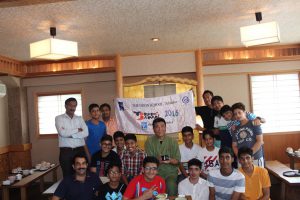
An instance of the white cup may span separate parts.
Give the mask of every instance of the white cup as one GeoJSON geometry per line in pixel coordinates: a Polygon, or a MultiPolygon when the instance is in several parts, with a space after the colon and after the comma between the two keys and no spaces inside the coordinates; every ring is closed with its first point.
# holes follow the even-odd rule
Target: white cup
{"type": "Polygon", "coordinates": [[[21,180],[22,178],[22,174],[17,174],[16,177],[17,180],[21,180]]]}
{"type": "Polygon", "coordinates": [[[14,183],[16,179],[16,176],[9,176],[8,178],[10,182],[10,184],[14,183]]]}
{"type": "Polygon", "coordinates": [[[34,169],[32,169],[28,172],[31,174],[35,173],[34,172],[34,169]]]}
{"type": "Polygon", "coordinates": [[[10,185],[10,180],[6,180],[1,183],[4,185],[10,185]]]}
{"type": "Polygon", "coordinates": [[[299,157],[300,157],[300,151],[295,151],[295,155],[299,157]]]}
{"type": "Polygon", "coordinates": [[[286,152],[291,153],[293,153],[293,148],[291,147],[287,147],[286,150],[286,152]]]}
{"type": "Polygon", "coordinates": [[[29,175],[30,171],[31,170],[25,169],[27,170],[23,170],[23,175],[25,176],[29,175]]]}
{"type": "Polygon", "coordinates": [[[34,167],[38,170],[40,170],[41,166],[41,164],[38,164],[34,167]]]}

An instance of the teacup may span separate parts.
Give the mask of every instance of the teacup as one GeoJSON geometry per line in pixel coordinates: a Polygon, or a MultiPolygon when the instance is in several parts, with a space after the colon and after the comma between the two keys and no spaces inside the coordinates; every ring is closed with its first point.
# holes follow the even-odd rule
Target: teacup
{"type": "Polygon", "coordinates": [[[300,151],[296,151],[294,152],[296,156],[300,157],[300,151]]]}
{"type": "Polygon", "coordinates": [[[28,172],[31,174],[35,173],[34,172],[34,169],[32,169],[28,172]]]}
{"type": "Polygon", "coordinates": [[[21,180],[22,178],[22,174],[17,174],[16,177],[17,180],[21,180]]]}
{"type": "Polygon", "coordinates": [[[154,198],[161,200],[165,200],[167,198],[167,194],[163,193],[159,194],[154,198]]]}
{"type": "Polygon", "coordinates": [[[12,173],[15,174],[17,174],[19,172],[17,168],[13,168],[15,169],[12,169],[12,173]]]}
{"type": "Polygon", "coordinates": [[[34,167],[38,170],[41,168],[41,164],[38,164],[34,167]]]}
{"type": "Polygon", "coordinates": [[[30,171],[31,170],[25,169],[27,170],[23,170],[23,175],[25,176],[29,175],[30,171]]]}
{"type": "Polygon", "coordinates": [[[9,176],[8,179],[10,182],[10,184],[14,183],[16,179],[16,176],[9,176]]]}
{"type": "Polygon", "coordinates": [[[1,183],[4,185],[10,185],[10,180],[6,180],[1,183]]]}
{"type": "Polygon", "coordinates": [[[291,147],[287,147],[286,150],[286,152],[291,153],[293,153],[293,148],[291,147]]]}

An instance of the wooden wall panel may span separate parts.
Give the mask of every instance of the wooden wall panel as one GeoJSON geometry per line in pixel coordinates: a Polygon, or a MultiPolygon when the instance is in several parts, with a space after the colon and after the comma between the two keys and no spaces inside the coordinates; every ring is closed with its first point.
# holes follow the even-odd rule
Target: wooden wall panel
{"type": "Polygon", "coordinates": [[[21,144],[19,145],[11,145],[3,147],[0,147],[0,181],[7,179],[7,177],[13,168],[20,167],[27,169],[32,167],[31,158],[31,151],[32,145],[30,144],[21,144]]]}
{"type": "Polygon", "coordinates": [[[289,159],[285,153],[287,147],[291,147],[295,150],[300,148],[300,132],[295,132],[297,133],[274,134],[265,134],[264,137],[264,148],[265,156],[266,160],[277,160],[283,163],[289,163],[289,159]]]}

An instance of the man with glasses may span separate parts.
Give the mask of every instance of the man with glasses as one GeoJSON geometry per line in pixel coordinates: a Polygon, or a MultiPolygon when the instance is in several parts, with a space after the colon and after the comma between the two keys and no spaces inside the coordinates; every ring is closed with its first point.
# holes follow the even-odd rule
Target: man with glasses
{"type": "Polygon", "coordinates": [[[188,177],[179,183],[178,190],[179,195],[191,195],[193,200],[208,200],[209,198],[209,189],[207,181],[203,179],[200,176],[201,172],[201,168],[202,162],[195,158],[188,161],[188,167],[189,177],[188,177]]]}
{"type": "Polygon", "coordinates": [[[241,169],[240,167],[239,170],[245,177],[245,184],[246,188],[245,193],[241,195],[241,199],[250,199],[269,200],[270,196],[270,186],[271,188],[270,178],[267,170],[261,167],[253,165],[253,151],[251,148],[247,147],[241,147],[238,151],[238,158],[241,165],[241,169]]]}
{"type": "Polygon", "coordinates": [[[108,135],[106,135],[101,138],[101,150],[95,153],[92,157],[91,164],[91,169],[90,167],[91,172],[95,172],[100,177],[106,176],[106,171],[109,164],[114,163],[115,163],[121,166],[121,161],[117,153],[113,151],[112,150],[112,136],[108,135]]]}
{"type": "Polygon", "coordinates": [[[149,156],[144,159],[143,163],[142,174],[137,176],[133,179],[131,181],[127,187],[127,188],[123,196],[123,200],[133,199],[136,200],[144,200],[151,199],[158,195],[158,194],[162,194],[166,192],[166,187],[165,182],[163,178],[157,175],[158,171],[159,161],[156,157],[150,156],[149,156]]]}

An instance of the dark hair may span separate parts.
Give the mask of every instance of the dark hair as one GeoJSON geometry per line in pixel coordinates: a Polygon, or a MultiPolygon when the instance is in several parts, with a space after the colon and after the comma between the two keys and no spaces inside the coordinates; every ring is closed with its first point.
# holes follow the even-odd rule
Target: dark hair
{"type": "Polygon", "coordinates": [[[226,153],[228,153],[232,156],[230,157],[234,157],[234,154],[231,148],[224,146],[225,147],[221,147],[218,154],[219,154],[219,157],[221,157],[221,154],[226,153]]]}
{"type": "Polygon", "coordinates": [[[152,156],[148,156],[144,158],[143,163],[143,167],[145,167],[147,163],[154,163],[158,166],[157,167],[159,166],[159,161],[156,157],[152,156]]]}
{"type": "Polygon", "coordinates": [[[202,95],[203,98],[204,96],[204,95],[208,93],[209,94],[213,97],[214,96],[213,92],[209,90],[205,90],[202,95]]]}
{"type": "Polygon", "coordinates": [[[104,107],[108,107],[108,108],[111,112],[111,107],[108,103],[104,103],[100,105],[100,109],[101,111],[104,107]]]}
{"type": "Polygon", "coordinates": [[[232,105],[232,111],[236,110],[234,109],[239,109],[245,111],[245,105],[243,103],[239,102],[232,105]]]}
{"type": "Polygon", "coordinates": [[[183,133],[190,132],[193,134],[193,130],[190,126],[187,126],[183,127],[181,132],[182,134],[183,135],[185,134],[183,133]]]}
{"type": "Polygon", "coordinates": [[[251,148],[247,147],[242,147],[238,149],[238,158],[242,157],[241,156],[241,155],[246,154],[251,156],[252,158],[253,154],[253,150],[251,148]]]}
{"type": "Polygon", "coordinates": [[[204,130],[202,134],[202,138],[205,139],[205,135],[209,135],[210,137],[215,138],[215,136],[212,130],[211,129],[208,129],[204,130]]]}
{"type": "Polygon", "coordinates": [[[99,108],[100,109],[98,104],[93,103],[91,104],[90,104],[88,108],[89,112],[91,112],[93,108],[99,108]]]}
{"type": "Polygon", "coordinates": [[[229,111],[232,111],[230,106],[229,105],[225,105],[221,108],[220,113],[222,117],[223,115],[224,114],[229,111]]]}
{"type": "Polygon", "coordinates": [[[77,158],[84,158],[87,164],[88,164],[88,160],[86,154],[83,152],[78,152],[80,153],[76,153],[73,158],[72,161],[73,165],[75,165],[75,162],[77,158]]]}
{"type": "Polygon", "coordinates": [[[153,129],[154,127],[157,123],[162,122],[166,125],[166,122],[163,118],[159,117],[154,119],[152,125],[153,125],[153,129]]]}
{"type": "Polygon", "coordinates": [[[108,135],[104,135],[101,139],[101,143],[104,141],[108,141],[112,142],[112,136],[108,135]]]}
{"type": "Polygon", "coordinates": [[[223,102],[223,98],[220,96],[213,96],[211,100],[211,104],[212,104],[216,101],[219,101],[223,102]]]}
{"type": "Polygon", "coordinates": [[[71,102],[73,101],[76,102],[77,105],[77,100],[73,97],[71,97],[65,100],[65,105],[66,105],[71,102]]]}
{"type": "Polygon", "coordinates": [[[125,136],[123,132],[121,131],[116,131],[113,135],[113,139],[115,140],[120,137],[125,138],[125,136]]]}
{"type": "Polygon", "coordinates": [[[194,158],[188,161],[188,168],[191,166],[196,166],[200,168],[200,170],[202,166],[202,162],[199,160],[195,158],[194,158]]]}
{"type": "Polygon", "coordinates": [[[133,141],[137,142],[137,138],[135,134],[127,134],[125,137],[125,141],[130,140],[135,140],[133,141]]]}
{"type": "Polygon", "coordinates": [[[121,165],[115,162],[113,162],[109,163],[109,164],[105,170],[105,174],[108,174],[109,170],[113,168],[113,167],[117,167],[118,168],[120,173],[121,173],[121,165]]]}

